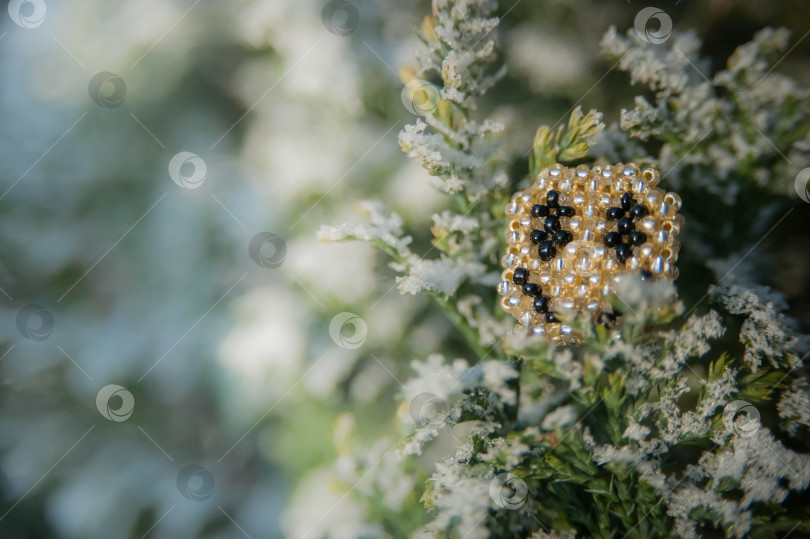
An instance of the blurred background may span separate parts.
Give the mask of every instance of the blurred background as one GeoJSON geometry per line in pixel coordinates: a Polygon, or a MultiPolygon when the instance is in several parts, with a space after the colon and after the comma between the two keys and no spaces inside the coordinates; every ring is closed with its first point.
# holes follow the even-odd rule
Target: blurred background
{"type": "MultiPolygon", "coordinates": [[[[428,249],[430,216],[443,207],[444,198],[431,189],[428,176],[402,156],[395,137],[413,117],[402,104],[399,68],[410,63],[419,44],[412,30],[430,10],[430,2],[406,0],[118,0],[6,1],[0,14],[0,329],[0,538],[374,536],[376,530],[354,524],[375,518],[329,487],[329,469],[342,452],[347,429],[369,442],[384,433],[411,360],[439,349],[467,352],[454,336],[452,326],[418,297],[401,296],[370,246],[318,244],[314,235],[321,224],[356,220],[356,201],[381,198],[414,226],[415,245],[428,249]]],[[[631,106],[635,89],[599,55],[599,39],[612,24],[626,31],[640,7],[636,2],[534,1],[504,2],[501,44],[510,75],[487,97],[488,112],[506,124],[505,153],[524,154],[538,125],[560,123],[575,104],[604,111],[607,121],[617,121],[620,108],[631,106]]],[[[758,29],[769,24],[791,28],[796,47],[779,68],[810,83],[810,40],[803,40],[810,12],[804,2],[663,2],[678,29],[695,28],[715,69],[758,29]]],[[[805,268],[782,285],[798,317],[808,324],[808,252],[785,248],[792,267],[805,268]]],[[[408,497],[412,484],[388,485],[386,495],[408,497]]]]}

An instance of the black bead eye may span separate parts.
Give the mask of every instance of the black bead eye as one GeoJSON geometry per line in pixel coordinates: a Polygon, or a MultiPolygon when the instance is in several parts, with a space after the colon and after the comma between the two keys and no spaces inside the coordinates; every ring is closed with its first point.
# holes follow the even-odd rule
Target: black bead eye
{"type": "Polygon", "coordinates": [[[544,229],[550,233],[552,233],[560,229],[560,222],[558,217],[554,216],[548,216],[544,221],[544,229]]]}
{"type": "Polygon", "coordinates": [[[531,296],[535,296],[540,293],[540,289],[538,285],[534,283],[530,283],[526,282],[528,283],[523,284],[522,289],[523,294],[531,296]]]}
{"type": "Polygon", "coordinates": [[[559,204],[559,193],[555,190],[550,190],[547,194],[547,198],[546,203],[549,208],[556,208],[559,204]]]}
{"type": "Polygon", "coordinates": [[[649,214],[649,210],[646,206],[639,204],[635,204],[631,209],[629,213],[631,218],[642,218],[649,214]]]}
{"type": "Polygon", "coordinates": [[[539,244],[538,253],[541,260],[546,261],[551,260],[556,254],[556,249],[553,245],[551,241],[546,241],[539,244]]]}
{"type": "Polygon", "coordinates": [[[518,268],[514,270],[513,277],[513,282],[518,285],[523,285],[528,277],[528,270],[525,268],[518,268]]]}
{"type": "Polygon", "coordinates": [[[625,212],[622,208],[614,207],[609,207],[606,212],[607,219],[611,221],[616,221],[620,219],[624,216],[625,212]]]}
{"type": "Polygon", "coordinates": [[[536,312],[547,312],[548,310],[549,298],[546,296],[537,296],[533,302],[533,306],[536,312]]]}
{"type": "Polygon", "coordinates": [[[633,205],[634,201],[633,195],[631,192],[627,192],[622,195],[620,200],[622,209],[626,211],[630,210],[633,205]]]}
{"type": "Polygon", "coordinates": [[[621,242],[621,235],[616,232],[608,232],[604,238],[604,242],[607,247],[614,247],[621,242]]]}
{"type": "Polygon", "coordinates": [[[563,246],[567,244],[573,240],[573,236],[571,232],[564,230],[559,230],[555,232],[554,237],[555,241],[558,245],[563,246]]]}
{"type": "Polygon", "coordinates": [[[537,218],[541,217],[545,217],[549,215],[549,210],[547,206],[539,204],[534,204],[531,209],[531,216],[537,218]]]}
{"type": "Polygon", "coordinates": [[[651,278],[652,277],[652,273],[650,271],[646,270],[642,270],[640,273],[641,279],[643,280],[647,280],[651,278]]]}
{"type": "Polygon", "coordinates": [[[632,248],[630,244],[626,243],[622,243],[616,247],[616,252],[617,258],[620,263],[625,263],[628,257],[632,255],[632,248]]]}
{"type": "Polygon", "coordinates": [[[543,230],[539,230],[535,229],[530,234],[530,239],[532,243],[538,244],[548,239],[549,234],[543,230]]]}
{"type": "Polygon", "coordinates": [[[559,320],[556,318],[555,313],[551,312],[546,312],[545,317],[546,324],[547,323],[559,323],[559,320]]]}
{"type": "Polygon", "coordinates": [[[564,217],[571,217],[575,215],[575,209],[570,206],[559,206],[556,210],[556,215],[564,217]]]}
{"type": "Polygon", "coordinates": [[[646,234],[640,231],[632,231],[629,236],[629,241],[631,244],[639,246],[646,243],[647,239],[646,234]]]}
{"type": "Polygon", "coordinates": [[[618,234],[628,234],[634,229],[634,225],[632,220],[628,218],[624,218],[618,221],[617,228],[618,234]]]}

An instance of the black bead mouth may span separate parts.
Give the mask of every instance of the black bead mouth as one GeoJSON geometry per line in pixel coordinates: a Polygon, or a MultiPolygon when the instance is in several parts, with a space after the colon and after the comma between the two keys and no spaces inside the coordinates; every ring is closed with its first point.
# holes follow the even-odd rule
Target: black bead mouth
{"type": "Polygon", "coordinates": [[[522,285],[522,294],[530,296],[537,296],[541,290],[539,286],[535,283],[528,282],[522,285]]]}
{"type": "Polygon", "coordinates": [[[540,295],[538,295],[533,302],[533,306],[536,312],[541,313],[548,312],[549,304],[549,297],[540,295]]]}
{"type": "Polygon", "coordinates": [[[518,268],[514,271],[513,278],[513,282],[517,285],[521,285],[521,291],[523,295],[533,297],[532,304],[535,313],[544,314],[545,323],[559,322],[549,311],[550,297],[543,294],[540,285],[529,281],[530,274],[527,268],[518,268]]]}

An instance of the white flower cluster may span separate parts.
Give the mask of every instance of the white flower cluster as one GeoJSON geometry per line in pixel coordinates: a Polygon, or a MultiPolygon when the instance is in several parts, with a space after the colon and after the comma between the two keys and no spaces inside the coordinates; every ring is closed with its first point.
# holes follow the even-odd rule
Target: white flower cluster
{"type": "Polygon", "coordinates": [[[784,103],[799,103],[810,94],[791,78],[772,72],[770,60],[775,52],[787,49],[788,31],[767,29],[758,32],[753,41],[738,48],[729,60],[727,68],[712,75],[708,60],[699,57],[700,41],[693,32],[673,33],[666,45],[652,45],[640,39],[631,29],[624,38],[612,27],[602,39],[603,54],[618,62],[619,68],[630,73],[632,82],[646,85],[656,94],[653,102],[642,96],[635,97],[635,108],[621,112],[621,128],[632,136],[643,140],[664,135],[667,142],[663,145],[658,160],[663,169],[671,172],[669,179],[674,187],[697,186],[718,197],[727,205],[733,205],[741,192],[740,174],[747,176],[754,185],[788,193],[792,179],[801,168],[784,158],[784,154],[795,152],[797,157],[806,153],[807,135],[800,126],[810,112],[806,107],[798,106],[795,114],[786,114],[784,103]],[[768,164],[754,166],[751,171],[740,170],[741,164],[749,162],[768,164]]]}
{"type": "Polygon", "coordinates": [[[677,531],[685,537],[698,537],[695,524],[689,517],[691,511],[697,508],[707,508],[718,513],[717,518],[728,527],[730,537],[743,537],[749,532],[753,516],[750,510],[754,503],[782,503],[790,490],[799,491],[805,490],[810,482],[810,456],[797,453],[786,448],[765,428],[759,428],[749,436],[732,436],[728,444],[719,452],[704,452],[696,466],[690,466],[685,473],[684,479],[690,482],[686,485],[679,486],[663,495],[668,501],[668,515],[676,517],[677,531]],[[744,493],[741,500],[737,501],[722,496],[723,492],[729,490],[729,484],[734,485],[744,493]]]}
{"type": "Polygon", "coordinates": [[[467,537],[483,539],[492,536],[484,523],[492,502],[489,491],[490,478],[471,476],[471,470],[465,466],[461,465],[451,457],[436,464],[436,470],[431,479],[434,494],[431,498],[431,503],[436,509],[436,517],[427,525],[416,533],[414,537],[425,538],[439,537],[453,529],[459,530],[467,537]]]}
{"type": "MultiPolygon", "coordinates": [[[[659,399],[641,405],[622,436],[632,443],[620,446],[609,444],[594,447],[594,459],[598,464],[629,463],[636,469],[641,480],[654,487],[665,501],[668,515],[676,519],[675,531],[685,537],[698,537],[696,523],[692,517],[695,509],[705,510],[727,528],[731,536],[740,537],[748,533],[752,524],[752,504],[768,502],[780,504],[791,490],[800,491],[806,489],[810,480],[810,455],[801,454],[784,447],[767,428],[758,424],[745,424],[742,431],[735,423],[737,410],[732,405],[733,396],[740,391],[737,369],[726,367],[707,380],[700,380],[702,394],[693,409],[684,411],[680,404],[684,396],[693,391],[687,376],[680,375],[659,389],[659,399]],[[676,444],[709,437],[717,447],[703,452],[697,464],[688,466],[682,477],[663,472],[661,457],[676,444]],[[739,501],[723,495],[734,487],[744,493],[739,501]],[[718,423],[719,409],[723,409],[722,421],[718,423]]],[[[703,354],[709,350],[708,338],[721,336],[724,330],[716,313],[712,312],[702,318],[693,317],[680,331],[663,335],[670,348],[661,354],[665,366],[655,374],[663,383],[682,369],[686,358],[703,354]]],[[[810,418],[810,405],[805,382],[797,380],[779,403],[780,416],[788,421],[788,431],[793,433],[810,418]]],[[[726,306],[736,306],[735,314],[743,313],[758,319],[759,311],[751,306],[762,306],[754,292],[730,289],[720,297],[726,306]]],[[[783,335],[783,321],[771,312],[771,334],[783,335]]],[[[778,347],[766,347],[755,349],[770,359],[778,347]]],[[[740,337],[744,344],[750,345],[749,334],[744,330],[740,337]]],[[[750,362],[745,354],[751,372],[756,372],[759,362],[750,362]]]]}
{"type": "Polygon", "coordinates": [[[799,340],[791,330],[792,322],[776,309],[781,306],[763,299],[755,291],[757,287],[750,285],[746,287],[736,284],[718,286],[713,292],[726,309],[732,314],[743,315],[745,319],[740,330],[739,339],[745,346],[744,359],[753,372],[757,372],[763,360],[768,361],[772,367],[787,367],[791,369],[798,366],[800,362],[795,350],[799,340]]]}
{"type": "Polygon", "coordinates": [[[443,97],[465,108],[474,109],[476,105],[475,98],[485,94],[505,73],[505,66],[501,66],[494,74],[490,73],[489,66],[495,59],[495,48],[496,44],[493,33],[499,22],[496,17],[491,17],[497,7],[497,0],[437,0],[433,3],[437,21],[433,28],[437,40],[428,42],[428,47],[420,51],[417,56],[422,72],[433,71],[441,73],[446,85],[442,90],[443,97]]]}
{"type": "Polygon", "coordinates": [[[406,274],[396,278],[400,293],[414,295],[423,292],[431,292],[445,297],[455,293],[462,282],[468,279],[479,279],[486,274],[486,266],[482,263],[461,258],[442,257],[438,259],[426,259],[415,254],[410,249],[411,237],[402,236],[402,220],[396,213],[387,211],[380,201],[366,201],[358,204],[360,211],[368,217],[368,223],[322,226],[317,236],[320,241],[331,241],[358,240],[367,242],[381,249],[393,257],[392,267],[406,274]]]}
{"type": "MultiPolygon", "coordinates": [[[[492,416],[492,409],[500,410],[505,406],[515,406],[517,394],[508,382],[518,377],[517,371],[502,361],[493,360],[480,363],[471,367],[465,359],[457,359],[450,365],[445,365],[443,356],[435,354],[428,357],[424,362],[414,361],[411,366],[418,375],[404,383],[403,396],[409,405],[409,409],[402,409],[400,416],[403,424],[417,426],[408,441],[398,453],[403,456],[420,454],[424,445],[434,439],[445,429],[454,425],[471,414],[483,419],[492,416]],[[474,400],[462,397],[464,393],[476,387],[486,387],[489,393],[488,398],[489,407],[480,408],[474,400]],[[432,406],[429,417],[423,417],[425,405],[432,406]]],[[[492,428],[481,424],[486,429],[492,428]]]]}
{"type": "Polygon", "coordinates": [[[790,387],[783,395],[777,406],[780,418],[784,420],[784,427],[786,431],[795,436],[800,427],[810,428],[810,384],[804,379],[795,379],[790,387]]]}
{"type": "Polygon", "coordinates": [[[417,162],[435,178],[431,185],[450,195],[463,192],[471,202],[477,202],[487,195],[487,191],[494,187],[502,187],[505,181],[504,175],[496,173],[494,169],[499,163],[491,159],[491,149],[484,144],[489,136],[501,132],[503,125],[493,122],[486,122],[479,124],[473,121],[466,122],[456,131],[450,131],[431,115],[426,115],[425,120],[417,119],[414,124],[406,126],[399,138],[400,144],[410,158],[417,162]],[[428,132],[429,127],[433,128],[437,133],[428,132]],[[456,144],[464,149],[456,149],[456,144]]]}
{"type": "Polygon", "coordinates": [[[342,241],[352,239],[372,243],[377,242],[392,250],[398,259],[404,259],[411,255],[408,245],[413,241],[408,236],[404,237],[402,228],[403,224],[401,217],[393,212],[388,212],[381,201],[362,201],[358,203],[359,212],[367,218],[367,222],[355,224],[345,224],[334,226],[322,226],[317,233],[318,240],[332,242],[342,241]]]}
{"type": "Polygon", "coordinates": [[[480,123],[469,118],[466,111],[476,110],[476,100],[487,92],[493,84],[505,75],[506,69],[504,64],[493,72],[492,66],[496,59],[495,47],[496,43],[495,35],[498,19],[491,16],[498,4],[494,0],[437,0],[434,4],[435,20],[431,27],[423,29],[422,39],[427,46],[418,53],[419,68],[415,77],[427,76],[430,72],[439,74],[444,82],[440,92],[442,102],[437,104],[438,110],[429,111],[412,125],[407,126],[400,135],[400,144],[410,157],[420,164],[432,175],[441,180],[435,182],[436,187],[449,194],[463,192],[472,203],[481,200],[490,189],[504,186],[505,176],[497,171],[498,163],[491,160],[493,146],[486,141],[490,136],[503,131],[503,124],[487,119],[480,123]],[[448,113],[453,119],[452,124],[446,120],[448,113]]]}
{"type": "MultiPolygon", "coordinates": [[[[422,39],[428,45],[421,53],[417,78],[431,71],[441,75],[444,82],[437,110],[428,111],[400,133],[399,143],[409,156],[433,176],[438,189],[450,195],[462,194],[466,200],[466,212],[445,211],[433,216],[434,248],[441,250],[438,259],[415,255],[408,247],[411,238],[402,237],[401,220],[395,213],[387,214],[380,202],[361,204],[361,209],[371,217],[371,225],[345,225],[337,227],[322,227],[318,237],[325,241],[357,239],[369,242],[381,248],[395,259],[391,266],[403,274],[396,278],[400,293],[414,295],[425,291],[445,298],[456,293],[466,281],[492,287],[498,276],[487,268],[499,255],[498,222],[487,213],[487,200],[506,185],[507,177],[500,162],[492,158],[494,147],[490,138],[504,127],[491,119],[478,122],[468,117],[468,112],[475,108],[475,99],[484,94],[504,73],[504,66],[492,74],[491,66],[495,59],[495,29],[498,19],[489,17],[497,4],[490,0],[467,0],[451,2],[444,0],[435,2],[436,18],[431,27],[423,29],[422,39]],[[454,121],[450,122],[441,114],[451,114],[454,121]]],[[[470,296],[463,311],[465,322],[479,332],[481,344],[492,344],[503,326],[484,309],[475,309],[475,300],[470,296]]]]}

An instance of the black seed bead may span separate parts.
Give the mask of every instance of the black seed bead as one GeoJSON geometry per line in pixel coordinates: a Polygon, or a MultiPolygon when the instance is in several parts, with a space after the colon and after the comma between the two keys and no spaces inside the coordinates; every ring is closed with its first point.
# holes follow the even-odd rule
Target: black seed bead
{"type": "Polygon", "coordinates": [[[641,279],[643,280],[647,280],[651,278],[652,277],[652,273],[650,271],[646,270],[642,270],[640,273],[641,279]]]}
{"type": "Polygon", "coordinates": [[[540,292],[540,288],[538,284],[526,282],[522,287],[523,294],[531,296],[537,296],[540,292]]]}
{"type": "Polygon", "coordinates": [[[620,234],[617,232],[608,232],[604,238],[604,242],[607,247],[614,247],[620,243],[622,239],[620,234]]]}
{"type": "Polygon", "coordinates": [[[648,208],[644,205],[640,204],[636,204],[630,210],[629,214],[631,218],[642,218],[649,214],[648,208]]]}
{"type": "Polygon", "coordinates": [[[596,323],[602,325],[606,327],[611,327],[616,320],[616,316],[612,313],[608,312],[600,312],[596,319],[596,323]]]}
{"type": "Polygon", "coordinates": [[[544,229],[549,232],[552,233],[560,229],[560,221],[558,217],[554,216],[548,216],[544,221],[544,229]]]}
{"type": "Polygon", "coordinates": [[[555,190],[550,190],[547,194],[547,198],[546,203],[549,208],[555,208],[559,206],[559,193],[555,190]]]}
{"type": "Polygon", "coordinates": [[[570,217],[574,216],[576,212],[574,208],[570,206],[559,206],[556,210],[556,215],[564,217],[570,217]]]}
{"type": "Polygon", "coordinates": [[[566,230],[559,230],[555,232],[554,239],[556,243],[560,246],[564,246],[573,240],[573,236],[572,233],[566,230]]]}
{"type": "Polygon", "coordinates": [[[530,234],[530,239],[532,243],[538,244],[542,242],[547,240],[549,235],[548,233],[542,230],[534,229],[530,234]]]}
{"type": "Polygon", "coordinates": [[[629,242],[634,245],[638,245],[639,246],[646,243],[647,239],[646,234],[640,231],[634,231],[629,234],[629,242]]]}
{"type": "Polygon", "coordinates": [[[537,218],[541,217],[545,217],[549,215],[549,209],[546,205],[536,204],[531,207],[531,216],[537,218]]]}
{"type": "Polygon", "coordinates": [[[548,323],[559,323],[559,320],[558,320],[553,312],[546,312],[545,317],[545,322],[548,323]]]}
{"type": "Polygon", "coordinates": [[[607,219],[611,221],[616,221],[624,217],[625,212],[622,208],[616,207],[609,207],[606,212],[607,219]]]}
{"type": "Polygon", "coordinates": [[[629,211],[633,205],[634,201],[633,195],[631,192],[627,192],[622,195],[621,200],[621,206],[624,211],[629,211]]]}
{"type": "Polygon", "coordinates": [[[551,241],[546,241],[539,244],[538,253],[541,260],[546,261],[551,260],[556,254],[556,249],[551,241]]]}
{"type": "Polygon", "coordinates": [[[622,264],[626,262],[627,258],[632,255],[632,248],[630,244],[626,243],[622,243],[616,247],[616,252],[618,261],[622,264]]]}
{"type": "Polygon", "coordinates": [[[514,270],[513,277],[513,282],[518,285],[521,285],[525,283],[528,277],[528,270],[525,268],[518,268],[514,270]]]}
{"type": "Polygon", "coordinates": [[[629,234],[634,229],[634,225],[632,220],[628,218],[622,218],[617,224],[617,230],[619,234],[629,234]]]}
{"type": "Polygon", "coordinates": [[[536,312],[547,312],[549,304],[549,298],[546,296],[536,296],[533,302],[533,306],[536,312]]]}

